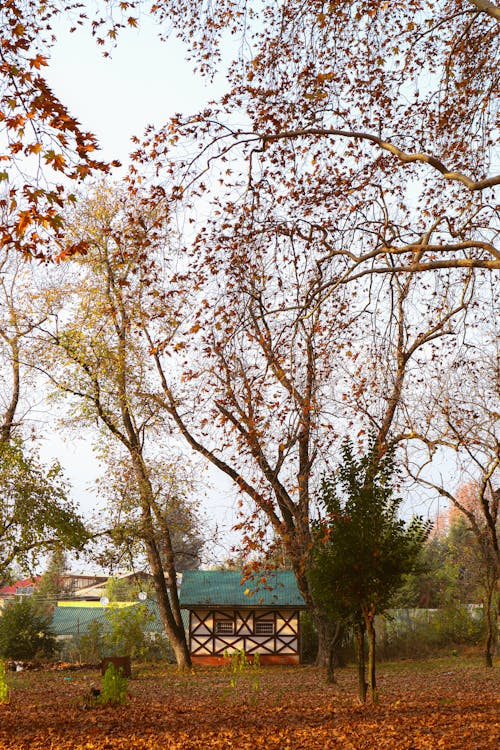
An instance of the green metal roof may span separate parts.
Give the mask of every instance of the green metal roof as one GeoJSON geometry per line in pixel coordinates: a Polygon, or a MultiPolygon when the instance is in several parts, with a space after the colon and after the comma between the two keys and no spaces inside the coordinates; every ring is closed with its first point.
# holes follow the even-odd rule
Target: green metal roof
{"type": "Polygon", "coordinates": [[[185,570],[183,574],[180,592],[180,603],[182,608],[189,609],[201,606],[236,607],[254,608],[259,607],[284,607],[305,608],[305,602],[298,589],[294,573],[288,570],[263,571],[255,574],[244,581],[242,571],[227,570],[219,571],[185,570]]]}
{"type": "MultiPolygon", "coordinates": [[[[80,607],[76,606],[58,606],[54,608],[52,623],[52,628],[55,635],[79,635],[86,634],[90,625],[93,621],[97,621],[102,625],[104,630],[110,630],[110,621],[106,614],[108,607],[96,606],[84,606],[80,607]]],[[[150,599],[147,603],[148,610],[154,615],[155,618],[145,624],[145,632],[163,632],[164,628],[160,616],[157,602],[150,599]]],[[[186,629],[187,627],[187,616],[183,616],[183,622],[186,629]]],[[[133,603],[128,606],[141,606],[133,603]]]]}

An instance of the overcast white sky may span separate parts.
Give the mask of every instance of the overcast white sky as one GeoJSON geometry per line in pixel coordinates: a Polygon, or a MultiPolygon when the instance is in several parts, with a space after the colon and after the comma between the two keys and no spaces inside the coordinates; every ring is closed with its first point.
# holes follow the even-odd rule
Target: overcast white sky
{"type": "Polygon", "coordinates": [[[149,18],[144,18],[139,29],[126,29],[120,34],[116,49],[112,50],[110,58],[103,58],[102,47],[97,46],[87,30],[79,30],[72,34],[56,31],[59,35],[58,42],[52,51],[48,77],[55,92],[86,128],[97,135],[102,148],[102,156],[107,159],[118,158],[125,164],[131,149],[130,139],[132,135],[141,135],[147,124],[162,125],[172,114],[195,112],[222,90],[223,79],[212,84],[192,72],[192,66],[185,61],[186,49],[174,36],[165,43],[159,40],[155,26],[149,18]]]}
{"type": "MultiPolygon", "coordinates": [[[[140,29],[125,29],[111,58],[104,58],[101,50],[85,29],[71,35],[56,26],[58,42],[51,52],[47,78],[54,91],[83,126],[97,136],[102,149],[98,157],[108,160],[119,159],[124,166],[114,174],[118,178],[125,172],[129,154],[134,148],[130,141],[133,135],[141,135],[148,124],[161,125],[177,112],[195,112],[222,90],[223,80],[211,84],[192,72],[192,66],[185,61],[186,51],[176,38],[161,42],[151,21],[146,18],[140,29]]],[[[100,472],[92,451],[91,438],[79,440],[73,435],[66,438],[53,432],[47,422],[42,454],[45,459],[59,458],[74,488],[74,497],[85,512],[93,511],[98,500],[92,484],[100,472]]],[[[236,521],[233,511],[234,492],[230,483],[213,470],[206,475],[208,488],[204,502],[208,518],[219,526],[222,545],[214,551],[219,559],[230,554],[230,546],[236,543],[239,538],[229,530],[236,521]]]]}

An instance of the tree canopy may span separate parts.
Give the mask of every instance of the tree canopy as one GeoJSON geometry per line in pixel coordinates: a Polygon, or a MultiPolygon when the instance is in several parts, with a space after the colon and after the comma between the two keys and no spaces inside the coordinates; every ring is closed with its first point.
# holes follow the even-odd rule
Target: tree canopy
{"type": "Polygon", "coordinates": [[[30,570],[42,551],[59,546],[77,550],[82,548],[88,537],[81,517],[67,495],[67,487],[57,462],[48,468],[42,466],[33,453],[29,454],[18,440],[9,444],[0,444],[0,577],[12,562],[30,570]]]}

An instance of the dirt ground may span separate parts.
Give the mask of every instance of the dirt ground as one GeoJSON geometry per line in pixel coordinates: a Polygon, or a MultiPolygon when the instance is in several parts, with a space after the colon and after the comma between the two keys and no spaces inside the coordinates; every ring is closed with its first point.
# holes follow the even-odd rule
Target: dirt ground
{"type": "Polygon", "coordinates": [[[86,697],[92,687],[99,689],[102,679],[97,671],[22,672],[9,675],[10,702],[0,705],[0,748],[12,750],[85,750],[161,748],[165,750],[204,748],[249,748],[322,750],[326,748],[408,750],[500,750],[500,664],[487,671],[477,657],[386,664],[379,667],[380,700],[377,706],[360,706],[356,699],[356,675],[353,667],[338,670],[336,685],[326,685],[322,671],[311,666],[262,668],[254,673],[232,675],[227,668],[198,668],[194,674],[178,674],[173,667],[135,666],[135,676],[128,683],[129,696],[126,705],[117,707],[94,705],[86,697]]]}

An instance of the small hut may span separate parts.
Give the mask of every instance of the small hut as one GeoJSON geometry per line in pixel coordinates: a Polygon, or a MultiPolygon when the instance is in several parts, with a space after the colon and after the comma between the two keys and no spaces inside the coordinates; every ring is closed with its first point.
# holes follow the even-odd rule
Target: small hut
{"type": "Polygon", "coordinates": [[[189,611],[189,647],[193,663],[214,664],[222,663],[225,655],[237,651],[243,651],[251,659],[258,653],[261,664],[298,664],[300,660],[300,610],[305,609],[305,603],[298,589],[293,571],[287,570],[265,571],[244,579],[241,572],[232,570],[214,571],[189,570],[184,572],[180,593],[181,608],[189,611]]]}

